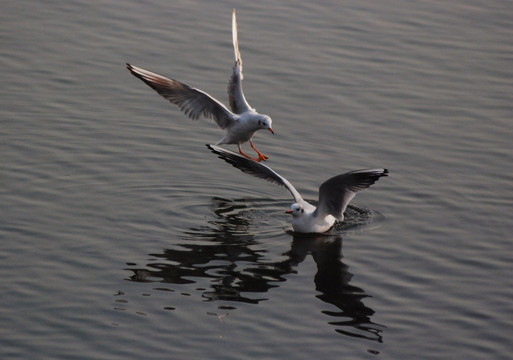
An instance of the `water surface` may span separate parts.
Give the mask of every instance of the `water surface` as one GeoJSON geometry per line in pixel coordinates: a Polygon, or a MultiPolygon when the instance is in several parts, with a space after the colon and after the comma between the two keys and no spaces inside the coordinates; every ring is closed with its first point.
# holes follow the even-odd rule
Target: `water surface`
{"type": "Polygon", "coordinates": [[[395,359],[510,359],[513,328],[511,245],[513,198],[512,192],[513,38],[512,4],[499,1],[410,2],[389,0],[380,3],[344,2],[279,4],[193,1],[166,2],[157,0],[147,3],[25,1],[5,4],[1,13],[0,154],[0,267],[3,291],[0,300],[0,358],[9,359],[181,359],[372,358],[395,359]],[[253,139],[260,150],[271,157],[266,163],[291,181],[306,199],[316,200],[318,184],[337,173],[369,167],[388,167],[390,175],[356,197],[347,222],[323,237],[293,235],[288,217],[284,211],[292,200],[286,190],[239,172],[216,158],[203,145],[217,142],[223,134],[211,123],[190,120],[124,69],[125,61],[186,82],[227,103],[226,86],[232,69],[231,10],[237,7],[240,45],[245,67],[244,90],[250,104],[273,118],[276,135],[260,132],[253,139]]]}

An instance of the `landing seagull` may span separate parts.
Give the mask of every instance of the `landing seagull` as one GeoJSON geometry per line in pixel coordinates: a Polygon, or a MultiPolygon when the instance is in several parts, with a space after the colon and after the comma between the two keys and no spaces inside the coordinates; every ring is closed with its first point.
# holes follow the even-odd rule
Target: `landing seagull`
{"type": "Polygon", "coordinates": [[[223,160],[244,172],[287,188],[294,198],[294,202],[286,212],[292,214],[293,218],[292,224],[294,231],[304,233],[322,233],[328,231],[334,224],[336,220],[340,221],[344,220],[344,211],[357,192],[364,190],[376,182],[381,176],[388,176],[388,169],[370,169],[353,171],[335,176],[325,181],[319,188],[319,204],[317,208],[311,204],[305,201],[289,181],[267,166],[247,159],[233,152],[214,145],[206,145],[209,149],[223,160]]]}
{"type": "Polygon", "coordinates": [[[232,75],[229,82],[228,89],[229,101],[232,111],[220,102],[205,92],[173,79],[167,78],[127,63],[126,67],[134,76],[140,79],[162,96],[180,108],[189,118],[196,120],[202,115],[215,121],[220,128],[226,130],[226,135],[215,145],[228,144],[237,144],[239,152],[246,157],[256,161],[267,160],[268,158],[255,148],[251,138],[257,130],[266,129],[274,134],[272,127],[272,120],[269,116],[257,113],[255,109],[250,107],[244,96],[241,83],[243,78],[242,69],[242,61],[238,45],[236,14],[234,8],[232,20],[232,35],[235,59],[232,75]],[[253,158],[242,151],[241,145],[249,140],[251,147],[258,153],[258,158],[253,158]]]}

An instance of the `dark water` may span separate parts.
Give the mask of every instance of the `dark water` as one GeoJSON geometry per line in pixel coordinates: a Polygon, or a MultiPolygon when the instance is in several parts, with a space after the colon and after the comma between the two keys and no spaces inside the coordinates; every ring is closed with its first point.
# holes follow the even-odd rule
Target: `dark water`
{"type": "Polygon", "coordinates": [[[513,350],[512,260],[513,160],[513,4],[505,1],[468,1],[416,2],[387,0],[379,2],[346,1],[315,5],[306,1],[290,6],[265,1],[246,4],[228,1],[84,2],[23,1],[3,4],[1,13],[0,204],[0,359],[310,359],[314,358],[389,359],[509,359],[513,350]],[[347,222],[325,236],[300,237],[291,233],[290,218],[283,212],[292,201],[285,190],[238,172],[209,153],[203,144],[217,142],[223,133],[206,121],[192,122],[124,69],[125,61],[185,81],[228,103],[225,89],[232,68],[231,9],[237,6],[240,44],[245,66],[245,93],[251,105],[273,117],[276,135],[257,133],[255,143],[270,159],[267,164],[289,179],[307,199],[316,199],[318,184],[334,174],[367,167],[389,167],[391,175],[356,197],[347,222]]]}

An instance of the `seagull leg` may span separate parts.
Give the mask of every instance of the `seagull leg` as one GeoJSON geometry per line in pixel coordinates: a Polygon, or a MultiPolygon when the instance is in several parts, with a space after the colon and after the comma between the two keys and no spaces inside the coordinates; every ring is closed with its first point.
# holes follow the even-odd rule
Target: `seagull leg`
{"type": "Polygon", "coordinates": [[[238,144],[238,148],[240,153],[241,154],[247,158],[248,158],[257,162],[259,162],[262,160],[259,156],[258,160],[257,158],[254,158],[250,156],[243,152],[240,144],[238,144]]]}
{"type": "Polygon", "coordinates": [[[252,148],[256,151],[259,156],[259,160],[257,161],[263,160],[264,160],[264,161],[268,159],[268,156],[264,155],[256,149],[256,148],[253,143],[251,139],[249,140],[252,148]]]}

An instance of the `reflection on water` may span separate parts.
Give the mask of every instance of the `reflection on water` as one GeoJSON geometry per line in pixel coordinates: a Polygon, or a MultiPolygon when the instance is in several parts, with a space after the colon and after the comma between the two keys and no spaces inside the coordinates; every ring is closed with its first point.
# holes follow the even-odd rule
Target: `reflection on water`
{"type": "Polygon", "coordinates": [[[341,235],[327,236],[323,235],[309,236],[295,235],[291,249],[287,253],[292,264],[299,264],[310,254],[313,258],[317,266],[317,272],[314,279],[316,290],[321,293],[316,297],[327,303],[335,306],[338,310],[327,310],[322,312],[337,319],[328,322],[335,326],[338,333],[350,336],[364,338],[381,342],[382,338],[381,334],[383,326],[376,324],[370,320],[375,311],[364,305],[362,300],[369,296],[360,288],[350,284],[353,274],[348,271],[349,266],[342,262],[342,239],[341,235]]]}
{"type": "Polygon", "coordinates": [[[349,284],[353,275],[348,270],[348,266],[342,262],[342,237],[339,233],[324,235],[307,235],[293,234],[293,239],[290,249],[273,261],[268,251],[251,235],[252,221],[256,205],[246,200],[235,201],[213,198],[213,210],[217,217],[206,226],[191,229],[185,233],[179,246],[165,250],[161,253],[149,255],[155,260],[141,268],[136,266],[128,268],[134,274],[128,279],[138,282],[156,282],[181,285],[188,284],[199,284],[204,285],[196,289],[206,301],[227,301],[257,304],[268,299],[268,290],[287,280],[285,275],[295,273],[297,265],[304,261],[308,254],[312,256],[317,266],[317,272],[314,279],[315,287],[318,292],[317,298],[330,305],[330,309],[321,312],[329,317],[328,323],[336,328],[337,332],[344,335],[382,342],[382,325],[374,324],[371,320],[374,311],[362,302],[368,296],[362,288],[349,284]]]}

